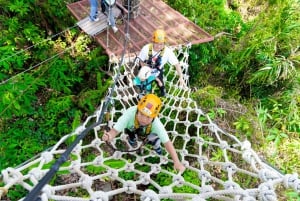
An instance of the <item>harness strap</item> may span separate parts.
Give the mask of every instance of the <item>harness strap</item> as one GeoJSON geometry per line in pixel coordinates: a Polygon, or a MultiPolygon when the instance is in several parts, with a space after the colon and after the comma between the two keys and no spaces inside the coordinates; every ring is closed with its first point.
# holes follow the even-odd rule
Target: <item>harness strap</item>
{"type": "MultiPolygon", "coordinates": [[[[140,128],[137,118],[137,112],[136,112],[134,124],[135,131],[136,131],[140,128]]],[[[147,125],[146,129],[144,133],[144,134],[149,135],[151,131],[152,125],[152,123],[148,124],[150,125],[147,125]]]]}
{"type": "Polygon", "coordinates": [[[151,68],[158,68],[156,69],[160,70],[159,67],[160,64],[159,63],[161,62],[161,58],[163,55],[165,51],[165,47],[161,50],[160,51],[157,59],[154,65],[152,64],[153,52],[153,43],[151,43],[149,44],[148,57],[147,64],[151,66],[151,68]]]}

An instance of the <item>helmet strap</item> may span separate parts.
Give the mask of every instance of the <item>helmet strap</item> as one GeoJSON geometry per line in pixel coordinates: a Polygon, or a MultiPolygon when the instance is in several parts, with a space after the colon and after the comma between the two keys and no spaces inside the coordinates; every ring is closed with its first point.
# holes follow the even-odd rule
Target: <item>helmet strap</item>
{"type": "MultiPolygon", "coordinates": [[[[140,128],[142,127],[140,126],[137,118],[137,115],[139,111],[137,111],[135,115],[134,127],[136,131],[140,128]]],[[[154,121],[154,117],[151,123],[147,125],[145,132],[146,135],[150,134],[152,126],[152,122],[154,121]]]]}

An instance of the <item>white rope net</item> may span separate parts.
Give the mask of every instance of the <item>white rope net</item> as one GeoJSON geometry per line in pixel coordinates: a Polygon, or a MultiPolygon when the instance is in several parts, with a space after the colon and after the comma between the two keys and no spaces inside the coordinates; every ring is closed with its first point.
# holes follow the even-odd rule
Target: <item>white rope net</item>
{"type": "MultiPolygon", "coordinates": [[[[190,96],[192,91],[187,88],[180,88],[174,66],[165,67],[165,81],[168,95],[163,99],[163,108],[159,117],[164,124],[182,162],[186,168],[185,173],[177,172],[173,169],[172,161],[165,150],[161,156],[155,153],[150,145],[143,146],[143,153],[134,150],[127,142],[127,135],[123,133],[116,137],[110,146],[101,140],[106,125],[112,126],[125,109],[136,104],[138,100],[138,93],[132,82],[134,71],[133,62],[126,62],[120,67],[117,62],[112,61],[111,66],[114,73],[113,78],[116,84],[114,90],[110,88],[111,97],[107,99],[110,103],[105,117],[110,117],[108,123],[106,121],[91,130],[85,138],[74,148],[70,157],[58,170],[54,178],[43,189],[39,198],[44,201],[89,201],[132,200],[154,201],[165,200],[190,200],[194,201],[209,200],[273,201],[281,199],[281,193],[287,189],[291,189],[296,192],[300,193],[300,181],[297,174],[289,174],[283,175],[262,161],[251,147],[250,141],[240,141],[234,136],[220,129],[196,104],[190,96]]],[[[63,137],[52,148],[47,150],[20,167],[3,169],[2,173],[3,185],[0,189],[0,198],[11,191],[20,191],[24,194],[16,200],[21,200],[37,185],[39,181],[49,170],[56,159],[64,153],[70,141],[99,119],[102,112],[98,110],[87,118],[85,122],[72,133],[63,137]]],[[[176,51],[184,72],[188,72],[188,52],[189,46],[178,46],[176,51]]],[[[186,82],[189,77],[185,73],[186,82]]],[[[102,101],[101,109],[106,100],[102,101]]],[[[138,145],[143,144],[139,140],[138,145]]]]}

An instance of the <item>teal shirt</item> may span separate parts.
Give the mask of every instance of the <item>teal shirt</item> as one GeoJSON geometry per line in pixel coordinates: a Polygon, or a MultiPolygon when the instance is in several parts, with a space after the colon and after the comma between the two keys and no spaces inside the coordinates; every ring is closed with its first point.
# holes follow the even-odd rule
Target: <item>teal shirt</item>
{"type": "MultiPolygon", "coordinates": [[[[137,106],[133,106],[129,108],[128,108],[123,114],[117,121],[115,125],[114,124],[114,129],[120,132],[127,128],[131,130],[134,128],[135,115],[136,115],[137,110],[137,106]]],[[[156,117],[152,123],[151,132],[157,135],[160,139],[163,144],[169,141],[170,140],[168,136],[167,132],[164,127],[160,120],[157,118],[156,117]]]]}

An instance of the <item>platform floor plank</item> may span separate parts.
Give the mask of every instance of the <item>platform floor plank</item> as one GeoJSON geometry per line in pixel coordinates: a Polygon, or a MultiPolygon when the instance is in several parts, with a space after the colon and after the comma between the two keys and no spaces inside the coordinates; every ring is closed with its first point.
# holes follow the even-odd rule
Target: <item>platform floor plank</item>
{"type": "Polygon", "coordinates": [[[78,21],[77,23],[80,28],[89,35],[93,37],[105,50],[109,56],[120,57],[123,52],[124,41],[128,39],[129,43],[125,54],[133,55],[139,52],[143,45],[151,42],[153,31],[158,28],[163,28],[167,34],[167,45],[172,46],[182,45],[187,43],[198,44],[208,42],[214,40],[213,36],[212,36],[194,23],[190,21],[180,13],[169,6],[161,0],[141,0],[141,4],[139,6],[137,17],[127,20],[127,10],[123,4],[123,0],[117,0],[117,5],[115,9],[117,13],[116,23],[119,30],[117,33],[113,33],[112,29],[107,27],[107,18],[105,14],[100,13],[98,22],[90,22],[88,17],[90,8],[89,0],[82,0],[67,5],[68,8],[73,15],[78,21]],[[127,24],[128,26],[129,34],[127,34],[127,24]]]}

